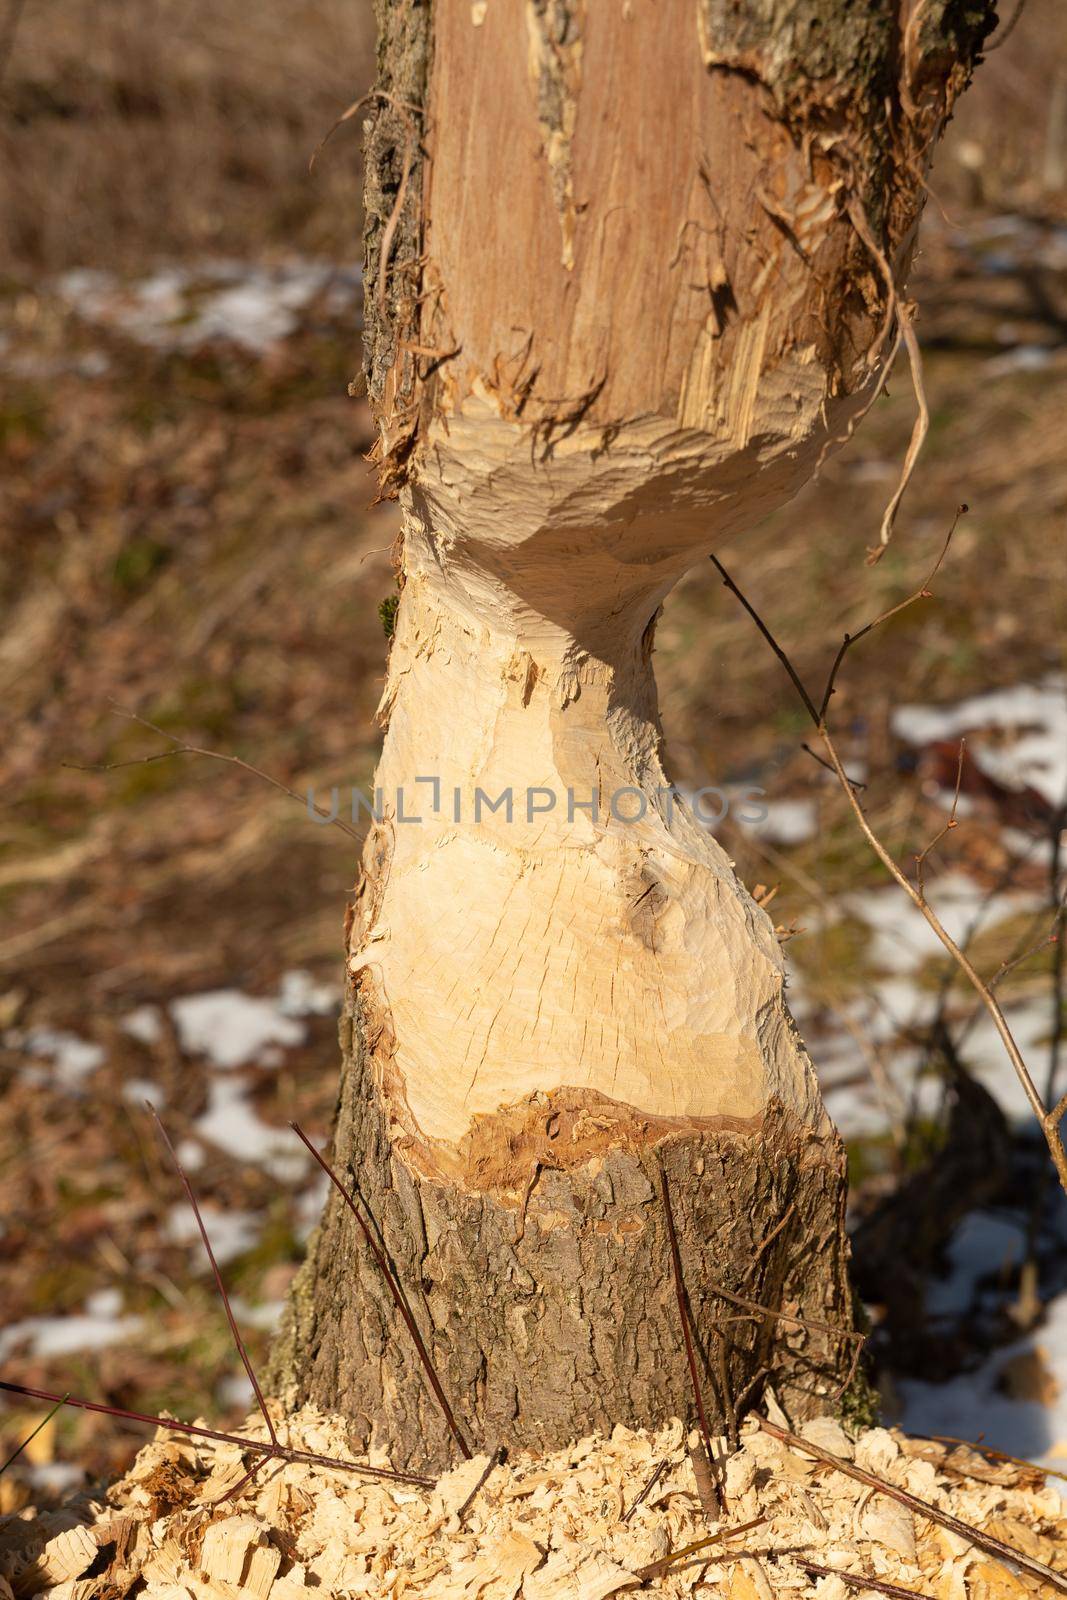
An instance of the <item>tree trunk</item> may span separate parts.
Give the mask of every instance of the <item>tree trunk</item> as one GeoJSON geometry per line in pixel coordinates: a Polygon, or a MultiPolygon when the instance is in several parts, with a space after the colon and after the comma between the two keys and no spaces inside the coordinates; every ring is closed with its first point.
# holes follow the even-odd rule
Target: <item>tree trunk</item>
{"type": "MultiPolygon", "coordinates": [[[[379,94],[367,123],[367,377],[379,420],[382,483],[404,506],[402,589],[383,703],[382,820],[370,829],[349,946],[350,991],[334,1160],[367,1200],[468,1439],[546,1448],[619,1423],[648,1426],[693,1410],[660,1183],[666,1174],[709,1417],[720,1428],[769,1381],[797,1418],[834,1405],[851,1358],[843,1153],[784,999],[783,963],[772,927],[663,774],[651,653],[657,609],[687,567],[788,499],[853,427],[879,386],[931,148],[993,17],[986,0],[856,4],[834,0],[380,0],[379,94]]],[[[333,1195],[297,1286],[274,1365],[284,1395],[342,1412],[398,1465],[449,1460],[450,1440],[405,1331],[351,1216],[333,1195]]]]}

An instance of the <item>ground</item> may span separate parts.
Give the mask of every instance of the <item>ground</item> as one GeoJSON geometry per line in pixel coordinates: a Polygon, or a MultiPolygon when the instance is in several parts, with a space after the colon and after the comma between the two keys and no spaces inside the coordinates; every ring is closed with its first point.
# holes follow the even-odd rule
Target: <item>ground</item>
{"type": "MultiPolygon", "coordinates": [[[[370,786],[398,517],[374,500],[369,409],[347,391],[359,368],[358,141],[347,123],[305,176],[313,148],[366,80],[366,25],[326,3],[289,22],[290,9],[267,5],[231,72],[238,17],[186,8],[181,26],[159,2],[131,65],[129,6],[109,10],[106,30],[76,6],[64,31],[28,7],[0,70],[8,154],[1,320],[0,688],[6,710],[0,821],[0,1260],[5,1318],[0,1357],[5,1378],[137,1409],[236,1421],[248,1401],[189,1215],[140,1102],[157,1104],[189,1166],[257,1358],[322,1197],[314,1166],[285,1127],[293,1116],[324,1143],[335,1096],[341,927],[359,848],[348,834],[312,820],[304,797],[370,786]],[[295,791],[294,800],[243,767],[169,749],[132,711],[181,740],[241,759],[295,791]]],[[[905,865],[945,824],[961,732],[971,737],[960,819],[926,864],[931,897],[971,941],[984,973],[1033,948],[1001,985],[1040,1081],[1062,1022],[1051,928],[1050,848],[1067,785],[1061,588],[1067,413],[1067,196],[1064,189],[1063,62],[1048,7],[1034,3],[980,78],[934,171],[915,275],[931,431],[888,554],[864,564],[911,431],[916,401],[903,363],[855,439],[789,508],[719,553],[812,684],[820,682],[841,636],[922,585],[961,501],[970,504],[932,591],[850,654],[833,718],[879,830],[905,865]]],[[[860,1284],[879,1324],[878,1374],[889,1412],[972,1435],[981,1428],[1021,1454],[1067,1453],[1067,1315],[1061,1225],[1006,1066],[961,986],[862,844],[828,775],[803,751],[804,719],[778,664],[709,566],[691,573],[661,619],[656,656],[672,772],[688,788],[721,787],[735,802],[719,832],[786,937],[794,1006],[850,1151],[858,1225],[933,1159],[956,1159],[946,1116],[965,1070],[989,1086],[1004,1113],[1000,1185],[962,1165],[954,1227],[915,1241],[907,1306],[869,1274],[860,1284]],[[767,790],[768,819],[748,826],[742,790],[767,790]]],[[[37,1485],[121,1472],[142,1435],[110,1419],[64,1412],[35,1446],[37,1485]]],[[[0,1455],[41,1411],[27,1402],[0,1415],[0,1455]]]]}

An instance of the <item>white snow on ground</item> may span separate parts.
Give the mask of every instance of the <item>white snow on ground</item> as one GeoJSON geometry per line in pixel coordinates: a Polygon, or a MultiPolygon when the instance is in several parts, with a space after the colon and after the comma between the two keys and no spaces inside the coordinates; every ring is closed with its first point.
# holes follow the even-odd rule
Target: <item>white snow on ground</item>
{"type": "Polygon", "coordinates": [[[1007,737],[995,746],[980,740],[970,746],[970,752],[980,769],[1004,787],[1015,790],[1030,786],[1053,805],[1059,805],[1067,794],[1067,679],[1056,675],[1039,684],[1020,684],[979,695],[949,707],[901,706],[892,714],[892,732],[910,744],[921,746],[933,741],[949,741],[984,730],[995,730],[1007,737]]]}
{"type": "Polygon", "coordinates": [[[930,1284],[926,1296],[926,1309],[934,1315],[959,1315],[965,1313],[971,1304],[976,1285],[983,1276],[1021,1263],[1026,1249],[1025,1227],[1019,1219],[976,1210],[967,1215],[959,1225],[948,1249],[949,1269],[945,1277],[930,1284]]]}
{"type": "Polygon", "coordinates": [[[748,821],[743,807],[736,815],[738,823],[748,832],[773,844],[788,846],[804,842],[816,835],[818,824],[818,808],[814,800],[804,798],[784,799],[761,799],[757,802],[747,801],[750,807],[757,804],[767,814],[760,820],[748,821]]]}
{"type": "MultiPolygon", "coordinates": [[[[213,1251],[220,1266],[239,1257],[254,1247],[259,1237],[263,1219],[259,1213],[234,1209],[223,1211],[210,1203],[201,1203],[200,1210],[213,1251]]],[[[171,1243],[195,1245],[202,1255],[202,1271],[211,1271],[195,1217],[187,1202],[183,1201],[171,1207],[164,1229],[165,1236],[171,1243]]]]}
{"type": "Polygon", "coordinates": [[[1018,372],[1031,372],[1044,370],[1051,362],[1058,350],[1053,345],[1017,345],[1001,355],[987,360],[983,365],[983,371],[987,376],[995,378],[1018,372]]]}
{"type": "MultiPolygon", "coordinates": [[[[842,895],[834,910],[864,925],[870,932],[864,958],[874,970],[865,994],[814,1026],[813,1009],[801,974],[790,974],[790,1006],[806,1034],[828,1109],[844,1138],[878,1134],[888,1125],[886,1094],[871,1068],[871,1055],[876,1052],[898,1104],[912,1102],[919,1114],[934,1114],[941,1100],[941,1086],[935,1075],[916,1079],[925,1055],[905,1040],[930,1022],[938,1004],[938,992],[920,981],[931,962],[948,959],[932,928],[895,885],[842,895]]],[[[1021,914],[1040,915],[1046,903],[1043,894],[1005,890],[993,897],[961,873],[948,872],[927,882],[928,899],[951,936],[962,945],[984,926],[1021,914]]],[[[975,1016],[962,1035],[963,1059],[1010,1116],[1025,1120],[1031,1113],[992,1021],[975,1001],[975,1016]]],[[[1026,1059],[1041,1061],[1041,1049],[1049,1034],[1051,1015],[1048,1000],[1041,996],[1004,1005],[1008,1019],[1026,1059]]]]}
{"type": "Polygon", "coordinates": [[[283,973],[279,994],[278,1009],[286,1017],[300,1017],[312,1015],[329,1015],[338,1009],[342,992],[337,985],[316,982],[308,972],[299,969],[283,973]]]}
{"type": "MultiPolygon", "coordinates": [[[[866,923],[872,931],[871,961],[879,970],[892,974],[916,973],[928,960],[945,957],[944,948],[927,921],[896,885],[889,884],[884,888],[859,891],[843,896],[838,903],[842,909],[866,923]]],[[[1001,921],[1019,913],[1038,913],[1047,902],[1043,894],[1004,890],[992,898],[987,890],[960,872],[949,872],[927,879],[927,899],[944,927],[957,944],[963,942],[992,918],[1001,921]]]]}
{"type": "Polygon", "coordinates": [[[223,1407],[244,1407],[250,1409],[255,1405],[254,1390],[243,1370],[223,1375],[215,1385],[214,1391],[216,1402],[223,1407]]]}
{"type": "Polygon", "coordinates": [[[237,260],[219,260],[162,269],[129,284],[109,272],[81,268],[61,275],[51,285],[58,298],[87,322],[115,329],[145,345],[164,350],[191,350],[222,339],[259,354],[291,336],[315,301],[330,315],[337,315],[357,305],[362,291],[359,268],[294,257],[268,266],[237,260]]]}
{"type": "Polygon", "coordinates": [[[253,1061],[268,1044],[295,1045],[302,1042],[305,1030],[296,1020],[283,1015],[276,1000],[248,996],[235,989],[224,989],[178,999],[170,1006],[183,1048],[191,1054],[205,1054],[217,1068],[229,1069],[253,1061]]]}
{"type": "Polygon", "coordinates": [[[33,1356],[56,1357],[104,1348],[130,1338],[141,1330],[142,1319],[136,1316],[124,1317],[120,1315],[122,1299],[117,1290],[103,1290],[89,1297],[81,1314],[51,1317],[43,1316],[29,1318],[0,1331],[0,1361],[17,1349],[25,1346],[33,1356]]]}
{"type": "Polygon", "coordinates": [[[159,1007],[152,1005],[143,1005],[128,1014],[121,1024],[123,1031],[140,1042],[149,1045],[158,1041],[162,1033],[162,1025],[159,1007]]]}
{"type": "Polygon", "coordinates": [[[165,1103],[165,1097],[160,1087],[152,1080],[139,1077],[132,1077],[124,1080],[122,1086],[122,1097],[138,1105],[143,1105],[147,1100],[157,1111],[162,1109],[165,1103]]]}
{"type": "Polygon", "coordinates": [[[238,1325],[242,1329],[248,1327],[273,1332],[279,1326],[285,1307],[286,1301],[280,1299],[251,1304],[239,1296],[231,1296],[231,1307],[238,1325]]]}
{"type": "Polygon", "coordinates": [[[290,1130],[273,1127],[262,1120],[248,1100],[246,1087],[239,1082],[228,1078],[214,1080],[210,1083],[208,1109],[194,1123],[198,1135],[243,1162],[253,1162],[284,1183],[296,1183],[305,1175],[311,1158],[290,1130]]]}
{"type": "Polygon", "coordinates": [[[52,1082],[67,1090],[79,1090],[84,1080],[104,1061],[105,1053],[101,1047],[68,1032],[43,1027],[33,1029],[24,1035],[11,1031],[5,1035],[5,1043],[21,1048],[33,1055],[48,1059],[52,1064],[49,1076],[52,1082]]]}
{"type": "Polygon", "coordinates": [[[177,1146],[176,1152],[179,1160],[184,1168],[188,1171],[195,1171],[203,1165],[205,1157],[203,1148],[199,1142],[193,1139],[183,1139],[177,1146]]]}
{"type": "Polygon", "coordinates": [[[1014,1344],[999,1350],[976,1370],[941,1384],[909,1379],[898,1384],[903,1407],[902,1424],[909,1431],[927,1434],[943,1434],[974,1440],[983,1435],[985,1443],[1015,1455],[1067,1470],[1067,1294],[1052,1302],[1044,1325],[1014,1344]],[[1037,1356],[1054,1392],[1042,1400],[1017,1399],[1004,1390],[1005,1368],[1028,1354],[1037,1356]]]}

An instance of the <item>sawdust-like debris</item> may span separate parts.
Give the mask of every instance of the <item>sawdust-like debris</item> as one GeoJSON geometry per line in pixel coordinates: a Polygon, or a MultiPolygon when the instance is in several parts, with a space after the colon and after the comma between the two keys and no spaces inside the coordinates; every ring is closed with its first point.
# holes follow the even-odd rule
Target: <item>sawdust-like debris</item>
{"type": "MultiPolygon", "coordinates": [[[[609,1438],[588,1438],[549,1456],[463,1462],[426,1490],[325,1467],[269,1461],[232,1499],[220,1500],[247,1469],[235,1445],[158,1436],[139,1453],[128,1474],[99,1501],[83,1496],[57,1512],[25,1509],[0,1520],[0,1596],[119,1600],[134,1591],[145,1600],[292,1600],[304,1594],[398,1600],[597,1600],[635,1589],[678,1598],[710,1586],[732,1600],[844,1600],[850,1592],[839,1578],[809,1574],[803,1563],[875,1577],[936,1600],[1024,1600],[1025,1581],[966,1541],[824,1464],[801,1456],[749,1422],[726,1471],[728,1510],[719,1526],[704,1517],[697,1494],[685,1431],[678,1421],[654,1433],[617,1427],[609,1438]],[[722,1539],[662,1570],[663,1559],[714,1533],[762,1517],[764,1522],[737,1540],[722,1539]],[[668,1464],[627,1521],[623,1519],[664,1459],[668,1464]]],[[[989,1530],[1060,1572],[1067,1572],[1067,1522],[1058,1493],[1046,1486],[1038,1469],[984,1462],[976,1453],[873,1428],[852,1439],[832,1420],[818,1419],[801,1430],[811,1440],[976,1527],[989,1530]]],[[[350,1459],[343,1421],[305,1410],[283,1421],[286,1443],[315,1453],[350,1459]]],[[[248,1437],[263,1438],[262,1424],[252,1420],[248,1437]]]]}

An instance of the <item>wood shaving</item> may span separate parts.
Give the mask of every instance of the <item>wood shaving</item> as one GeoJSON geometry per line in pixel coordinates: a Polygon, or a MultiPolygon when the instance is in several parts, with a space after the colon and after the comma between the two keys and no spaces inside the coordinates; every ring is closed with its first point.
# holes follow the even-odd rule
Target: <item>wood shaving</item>
{"type": "MultiPolygon", "coordinates": [[[[809,1574],[802,1562],[895,1584],[931,1600],[1022,1600],[1037,1587],[956,1535],[819,1462],[805,1459],[749,1421],[726,1468],[727,1512],[718,1524],[702,1511],[689,1455],[692,1439],[677,1421],[654,1433],[617,1427],[609,1438],[588,1438],[547,1456],[464,1461],[425,1490],[304,1464],[273,1462],[225,1500],[247,1468],[232,1445],[175,1440],[161,1433],[141,1450],[127,1475],[98,1500],[82,1496],[58,1511],[38,1513],[30,1506],[0,1518],[0,1600],[92,1600],[135,1592],[145,1600],[295,1600],[314,1590],[319,1600],[601,1600],[636,1589],[679,1599],[710,1586],[730,1600],[846,1600],[860,1592],[837,1577],[809,1574]],[[677,1551],[761,1516],[766,1521],[738,1539],[723,1538],[661,1567],[677,1551]],[[664,1460],[668,1463],[627,1521],[622,1520],[664,1460]],[[642,1583],[640,1572],[655,1563],[661,1570],[642,1583]]],[[[803,1436],[1067,1574],[1067,1522],[1062,1501],[1035,1467],[985,1463],[978,1453],[877,1428],[852,1438],[832,1419],[805,1423],[803,1436]]],[[[306,1410],[284,1420],[287,1444],[350,1459],[343,1421],[306,1410]]],[[[252,1419],[249,1437],[263,1438],[262,1423],[252,1419]]]]}

